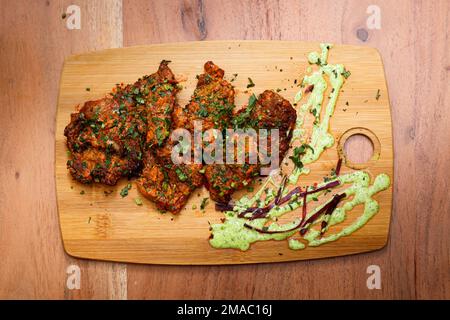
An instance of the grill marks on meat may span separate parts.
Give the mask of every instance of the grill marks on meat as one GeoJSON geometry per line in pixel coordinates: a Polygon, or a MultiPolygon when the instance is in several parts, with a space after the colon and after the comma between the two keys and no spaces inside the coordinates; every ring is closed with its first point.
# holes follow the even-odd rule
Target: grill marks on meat
{"type": "MultiPolygon", "coordinates": [[[[280,164],[289,149],[289,145],[296,120],[296,112],[289,102],[278,94],[269,90],[265,90],[258,98],[254,104],[238,111],[232,119],[236,129],[254,128],[257,134],[259,129],[268,129],[267,146],[267,153],[269,157],[272,149],[272,143],[269,129],[279,129],[279,145],[273,147],[278,147],[279,151],[279,160],[280,164]]],[[[245,155],[246,162],[243,164],[215,164],[206,166],[205,173],[206,182],[205,184],[210,193],[211,198],[218,202],[228,202],[235,191],[241,189],[249,184],[255,177],[259,175],[261,167],[261,162],[254,164],[249,164],[249,149],[246,144],[245,155]]]]}
{"type": "Polygon", "coordinates": [[[74,178],[82,183],[100,182],[109,185],[115,185],[121,177],[129,177],[138,175],[142,165],[143,152],[145,145],[162,144],[170,131],[170,116],[172,112],[178,87],[167,61],[162,61],[157,72],[149,76],[145,76],[133,84],[125,86],[118,85],[112,93],[102,99],[87,102],[75,113],[71,114],[71,121],[65,129],[64,133],[67,138],[67,144],[71,154],[71,158],[67,163],[69,171],[74,178]],[[149,134],[149,127],[153,134],[149,134]]]}

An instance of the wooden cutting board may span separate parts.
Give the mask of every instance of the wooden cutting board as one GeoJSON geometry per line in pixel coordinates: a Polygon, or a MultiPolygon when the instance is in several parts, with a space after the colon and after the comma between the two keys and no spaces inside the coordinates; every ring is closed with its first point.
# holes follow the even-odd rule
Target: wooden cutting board
{"type": "MultiPolygon", "coordinates": [[[[102,98],[117,83],[131,83],[143,75],[155,72],[161,60],[172,60],[170,67],[182,82],[184,88],[178,96],[180,105],[186,104],[196,85],[196,75],[202,73],[204,62],[211,60],[224,69],[229,80],[237,76],[233,83],[237,90],[236,105],[240,106],[246,103],[251,92],[257,94],[266,89],[281,89],[280,94],[291,101],[299,88],[293,83],[302,79],[308,66],[307,56],[310,51],[320,51],[319,43],[272,41],[217,41],[211,42],[192,42],[113,49],[72,56],[66,59],[61,78],[58,105],[56,139],[56,179],[58,207],[63,241],[66,252],[73,256],[82,258],[155,264],[235,264],[300,260],[345,255],[381,249],[387,243],[392,201],[393,167],[392,128],[389,101],[381,57],[375,49],[366,47],[336,45],[330,52],[329,63],[343,63],[351,73],[338,100],[335,113],[331,121],[331,131],[337,139],[334,147],[325,151],[319,160],[311,166],[311,174],[300,179],[303,186],[320,180],[336,165],[340,150],[346,138],[353,134],[362,133],[370,138],[374,146],[374,154],[370,161],[362,165],[353,165],[349,162],[343,165],[342,174],[361,167],[369,172],[372,178],[380,173],[387,173],[391,179],[391,187],[375,196],[380,205],[380,212],[361,229],[349,236],[323,246],[296,251],[288,249],[287,241],[269,241],[254,243],[246,253],[233,249],[214,249],[209,244],[209,223],[218,223],[223,214],[215,211],[213,203],[209,202],[204,211],[200,210],[202,199],[208,197],[208,192],[203,188],[196,190],[183,211],[177,216],[159,213],[151,202],[139,195],[134,184],[127,197],[123,198],[118,193],[129,182],[124,180],[114,187],[98,185],[87,186],[78,183],[72,179],[66,168],[67,150],[63,133],[76,106],[88,100],[102,98]],[[246,93],[249,76],[256,85],[246,93]],[[138,197],[144,200],[140,207],[133,200],[138,197]],[[192,210],[194,204],[198,209],[192,210]]],[[[356,208],[352,211],[356,217],[363,209],[356,208]]],[[[340,228],[352,222],[351,213],[347,222],[343,223],[340,228]]],[[[248,191],[242,191],[238,196],[248,191]]]]}

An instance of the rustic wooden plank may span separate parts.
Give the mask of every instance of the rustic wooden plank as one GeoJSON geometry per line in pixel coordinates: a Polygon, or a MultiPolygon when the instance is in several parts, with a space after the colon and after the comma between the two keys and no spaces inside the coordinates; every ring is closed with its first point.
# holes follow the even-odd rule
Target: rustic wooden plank
{"type": "Polygon", "coordinates": [[[365,44],[379,49],[384,61],[392,108],[395,150],[395,183],[393,213],[389,245],[384,249],[374,253],[326,260],[270,265],[256,265],[233,267],[190,267],[128,266],[129,298],[372,298],[449,298],[448,264],[448,214],[446,186],[449,168],[448,155],[444,150],[437,154],[429,154],[426,147],[448,139],[448,133],[445,129],[448,119],[441,109],[449,99],[448,86],[449,62],[445,60],[445,46],[449,44],[447,39],[449,3],[441,0],[437,5],[408,1],[397,1],[393,7],[391,1],[377,1],[382,13],[381,30],[369,30],[366,25],[367,9],[372,1],[344,1],[322,2],[300,1],[172,1],[168,6],[158,1],[124,1],[124,44],[129,45],[191,40],[240,39],[269,39],[319,41],[324,40],[339,43],[365,44]],[[380,265],[382,275],[382,290],[368,290],[366,286],[366,267],[372,264],[380,265]],[[421,205],[417,208],[415,199],[421,199],[421,205]],[[423,169],[423,161],[428,161],[427,166],[423,169]],[[427,85],[423,91],[424,80],[427,85]]]}
{"type": "Polygon", "coordinates": [[[0,13],[0,69],[0,86],[2,90],[0,101],[2,112],[0,119],[1,134],[0,139],[0,160],[2,164],[0,194],[0,265],[0,298],[126,298],[126,281],[124,265],[83,261],[71,258],[64,253],[59,229],[56,203],[54,169],[54,147],[56,103],[60,74],[64,57],[74,53],[122,46],[122,6],[120,0],[106,0],[96,1],[94,6],[91,1],[75,1],[81,10],[81,30],[68,30],[62,15],[73,2],[65,0],[49,1],[3,1],[0,13]],[[66,268],[71,265],[78,265],[81,271],[81,290],[66,289],[66,268]]]}
{"type": "MultiPolygon", "coordinates": [[[[382,11],[382,30],[368,30],[368,44],[377,47],[382,53],[387,77],[394,124],[395,182],[393,216],[387,268],[388,276],[396,287],[392,293],[394,298],[401,297],[424,299],[429,298],[448,298],[450,289],[449,274],[449,233],[445,231],[450,225],[448,214],[442,214],[450,211],[446,186],[448,185],[450,150],[438,148],[440,141],[447,141],[450,133],[448,129],[449,115],[442,108],[450,98],[448,72],[448,32],[435,32],[435,30],[449,30],[449,1],[438,1],[433,3],[405,1],[399,2],[393,8],[388,1],[379,4],[382,11]],[[440,150],[433,154],[429,150],[440,150]]],[[[361,23],[346,23],[343,41],[356,44],[362,42],[353,36],[361,27],[361,23]]],[[[359,2],[351,12],[364,10],[370,3],[359,2]]],[[[345,21],[352,21],[349,15],[345,21]]]]}
{"type": "Polygon", "coordinates": [[[414,71],[410,68],[416,63],[409,53],[414,49],[407,46],[415,37],[409,32],[415,21],[410,15],[413,3],[406,1],[397,3],[395,7],[391,6],[387,0],[378,4],[381,10],[381,30],[371,30],[367,28],[366,23],[367,16],[366,11],[371,2],[367,1],[353,2],[349,4],[342,18],[342,39],[345,43],[364,44],[378,48],[382,56],[386,74],[390,98],[393,122],[394,144],[394,200],[389,243],[385,250],[359,258],[360,262],[351,266],[349,272],[354,272],[362,265],[376,264],[380,266],[382,273],[382,290],[367,290],[362,282],[367,275],[363,275],[357,290],[358,297],[365,298],[378,298],[411,299],[416,298],[415,283],[415,246],[405,246],[405,243],[414,243],[416,237],[413,231],[407,226],[415,224],[416,215],[413,201],[404,201],[415,193],[415,187],[411,180],[411,166],[415,157],[413,144],[408,135],[408,131],[414,123],[414,113],[410,110],[404,109],[413,106],[413,97],[409,91],[405,89],[405,79],[414,79],[414,71]],[[364,42],[365,37],[358,36],[358,32],[367,34],[367,38],[364,42]]]}
{"type": "MultiPolygon", "coordinates": [[[[414,94],[414,126],[410,128],[409,135],[414,142],[415,162],[414,168],[415,190],[415,210],[417,219],[414,232],[416,236],[415,247],[416,294],[418,299],[450,299],[450,203],[449,198],[450,178],[450,114],[447,109],[450,104],[450,61],[449,57],[450,43],[450,5],[448,1],[424,2],[419,6],[415,6],[411,13],[415,22],[414,37],[410,43],[409,55],[415,60],[414,69],[415,74],[414,81],[409,88],[414,94]]],[[[412,198],[406,194],[402,201],[412,198]]]]}

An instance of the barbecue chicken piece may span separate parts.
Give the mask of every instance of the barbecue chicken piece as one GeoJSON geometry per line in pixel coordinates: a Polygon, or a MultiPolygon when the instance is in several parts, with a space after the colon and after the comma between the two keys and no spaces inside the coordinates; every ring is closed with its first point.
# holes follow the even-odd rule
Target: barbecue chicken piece
{"type": "MultiPolygon", "coordinates": [[[[250,99],[248,106],[238,111],[233,118],[233,124],[235,129],[254,128],[257,134],[259,129],[279,129],[279,139],[278,143],[272,142],[268,131],[266,155],[270,156],[272,147],[279,149],[279,164],[289,149],[289,146],[296,120],[296,112],[289,102],[278,94],[272,91],[266,90],[256,99],[250,99]]],[[[211,198],[215,201],[226,203],[231,199],[231,195],[237,190],[241,189],[249,184],[255,177],[260,175],[261,164],[259,154],[262,150],[258,150],[258,162],[255,164],[249,163],[249,147],[246,143],[245,150],[245,163],[241,164],[219,164],[207,165],[205,169],[206,186],[210,193],[211,198]]],[[[237,158],[237,153],[235,150],[235,162],[237,158]]]]}
{"type": "Polygon", "coordinates": [[[65,129],[64,133],[67,138],[67,145],[70,152],[70,159],[67,163],[70,174],[78,181],[82,183],[100,182],[109,185],[115,185],[121,177],[130,177],[138,175],[142,166],[143,153],[145,146],[162,145],[169,134],[171,115],[174,107],[176,94],[179,90],[175,78],[166,61],[162,61],[157,72],[139,79],[136,83],[129,85],[117,85],[113,92],[101,99],[84,103],[79,110],[71,115],[71,121],[65,129]]]}
{"type": "MultiPolygon", "coordinates": [[[[145,165],[142,175],[137,181],[139,191],[147,198],[153,201],[159,209],[171,211],[176,214],[184,207],[194,189],[203,185],[203,163],[195,164],[193,156],[195,144],[193,135],[194,131],[194,121],[199,120],[202,125],[202,131],[213,128],[222,129],[230,127],[234,104],[234,90],[232,85],[224,79],[224,71],[210,61],[204,64],[204,73],[198,76],[198,83],[189,103],[183,108],[176,105],[172,116],[173,120],[172,130],[183,128],[187,129],[191,134],[191,156],[192,164],[175,164],[171,158],[172,149],[180,143],[169,138],[161,148],[154,148],[146,153],[145,165]]],[[[213,142],[212,138],[209,143],[213,142]]]]}

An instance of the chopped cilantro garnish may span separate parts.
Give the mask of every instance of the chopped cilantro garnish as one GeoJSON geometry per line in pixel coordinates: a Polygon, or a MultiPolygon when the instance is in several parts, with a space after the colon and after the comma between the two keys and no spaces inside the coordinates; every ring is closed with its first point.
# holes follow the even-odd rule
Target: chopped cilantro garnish
{"type": "Polygon", "coordinates": [[[127,196],[128,194],[128,192],[131,188],[131,184],[127,184],[120,192],[121,197],[123,198],[127,196]]]}
{"type": "Polygon", "coordinates": [[[247,84],[247,88],[250,88],[255,86],[255,85],[252,79],[250,78],[248,78],[249,83],[247,84]]]}
{"type": "Polygon", "coordinates": [[[299,147],[295,147],[293,151],[293,155],[289,157],[293,162],[295,166],[299,169],[301,169],[303,168],[303,164],[301,160],[301,157],[306,153],[307,149],[310,149],[314,154],[314,150],[310,145],[306,144],[303,144],[299,147]]]}
{"type": "Polygon", "coordinates": [[[179,180],[183,182],[187,180],[188,178],[188,177],[180,168],[176,168],[175,170],[177,174],[179,180]]]}
{"type": "Polygon", "coordinates": [[[249,101],[247,106],[245,110],[237,116],[233,118],[233,122],[235,127],[238,128],[242,128],[247,125],[252,126],[251,124],[247,123],[250,118],[251,113],[256,104],[257,100],[257,97],[253,94],[249,97],[249,101]]]}
{"type": "Polygon", "coordinates": [[[352,73],[348,70],[344,69],[344,73],[343,71],[342,75],[346,80],[351,74],[352,73]]]}
{"type": "Polygon", "coordinates": [[[140,104],[144,104],[145,102],[145,100],[140,96],[136,96],[135,98],[136,102],[138,102],[140,104]]]}
{"type": "Polygon", "coordinates": [[[204,197],[201,203],[200,207],[201,211],[202,209],[203,211],[208,203],[208,199],[209,199],[207,196],[205,199],[204,197]]]}
{"type": "Polygon", "coordinates": [[[157,141],[159,146],[162,145],[163,141],[165,140],[166,136],[163,129],[161,127],[157,127],[155,131],[157,141]]]}
{"type": "Polygon", "coordinates": [[[257,97],[253,94],[249,97],[248,106],[249,107],[253,108],[254,107],[257,100],[257,97]]]}
{"type": "Polygon", "coordinates": [[[376,96],[376,100],[380,100],[379,99],[381,95],[380,92],[380,88],[379,90],[378,88],[376,96]]]}

